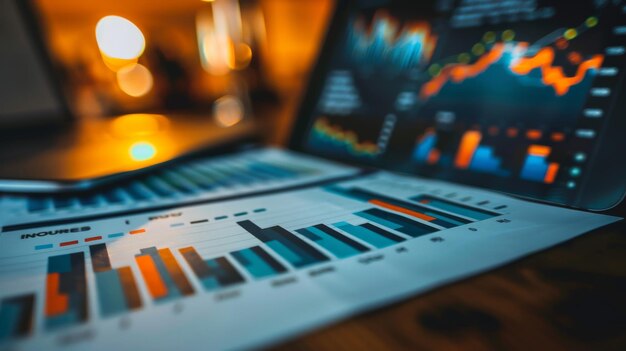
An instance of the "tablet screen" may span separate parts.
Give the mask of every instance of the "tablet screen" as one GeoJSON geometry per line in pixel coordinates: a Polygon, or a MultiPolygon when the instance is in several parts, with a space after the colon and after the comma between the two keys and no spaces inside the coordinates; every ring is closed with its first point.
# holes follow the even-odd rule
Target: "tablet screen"
{"type": "Polygon", "coordinates": [[[436,1],[358,1],[343,19],[341,30],[330,33],[330,50],[324,62],[319,88],[311,91],[314,101],[304,117],[306,124],[300,137],[301,149],[320,155],[470,184],[555,202],[572,204],[590,179],[586,178],[610,118],[615,118],[615,103],[622,87],[626,37],[626,3],[620,1],[440,0],[436,1]]]}

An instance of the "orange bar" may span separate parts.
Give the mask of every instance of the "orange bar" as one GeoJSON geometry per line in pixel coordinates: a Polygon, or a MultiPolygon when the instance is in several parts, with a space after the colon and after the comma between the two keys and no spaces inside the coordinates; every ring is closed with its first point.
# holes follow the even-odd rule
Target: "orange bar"
{"type": "Polygon", "coordinates": [[[430,164],[435,164],[439,161],[440,157],[440,153],[439,150],[435,149],[432,149],[429,153],[427,157],[427,163],[430,164]]]}
{"type": "Polygon", "coordinates": [[[103,239],[102,238],[102,236],[97,236],[93,237],[85,238],[84,241],[87,242],[95,241],[103,239]]]}
{"type": "Polygon", "coordinates": [[[61,247],[68,246],[78,244],[78,240],[72,240],[74,241],[63,242],[58,245],[61,247]]]}
{"type": "Polygon", "coordinates": [[[507,131],[507,136],[513,138],[517,136],[518,134],[518,129],[514,128],[508,128],[507,131]]]}
{"type": "Polygon", "coordinates": [[[67,295],[59,293],[60,283],[60,273],[57,272],[53,273],[48,273],[46,281],[46,301],[45,316],[50,317],[60,315],[68,311],[69,304],[69,300],[67,295]]]}
{"type": "Polygon", "coordinates": [[[560,142],[564,140],[565,139],[565,135],[563,133],[557,132],[553,132],[551,136],[551,139],[556,142],[560,142]]]}
{"type": "Polygon", "coordinates": [[[528,150],[528,154],[535,156],[541,156],[545,157],[549,155],[551,151],[551,148],[547,146],[535,145],[531,145],[528,150]]]}
{"type": "Polygon", "coordinates": [[[134,235],[134,234],[138,234],[145,233],[145,229],[136,229],[138,230],[133,230],[129,232],[129,234],[134,235]]]}
{"type": "Polygon", "coordinates": [[[498,135],[500,130],[499,129],[498,127],[494,126],[490,127],[489,127],[488,131],[489,135],[494,136],[498,135]]]}
{"type": "Polygon", "coordinates": [[[468,168],[476,150],[480,143],[482,136],[479,131],[468,131],[465,132],[460,145],[455,161],[455,165],[457,168],[466,169],[468,168]]]}
{"type": "Polygon", "coordinates": [[[138,256],[135,258],[149,291],[153,298],[158,298],[165,297],[168,293],[167,287],[163,281],[153,260],[148,254],[144,256],[138,256]]]}
{"type": "Polygon", "coordinates": [[[542,136],[542,132],[539,130],[528,130],[526,134],[527,138],[532,140],[536,140],[541,138],[542,136]]]}
{"type": "Polygon", "coordinates": [[[432,221],[436,219],[436,218],[426,215],[422,213],[407,209],[375,199],[373,199],[368,201],[369,203],[385,208],[398,212],[412,216],[426,221],[432,221]]]}
{"type": "Polygon", "coordinates": [[[549,184],[553,183],[556,177],[557,173],[559,169],[559,164],[557,163],[550,163],[548,167],[548,169],[544,178],[544,182],[548,184],[549,184]]]}

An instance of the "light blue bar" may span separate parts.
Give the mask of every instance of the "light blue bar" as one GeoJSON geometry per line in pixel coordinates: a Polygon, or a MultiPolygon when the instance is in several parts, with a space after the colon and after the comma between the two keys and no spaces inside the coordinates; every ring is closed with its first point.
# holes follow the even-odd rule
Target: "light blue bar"
{"type": "Polygon", "coordinates": [[[396,244],[396,242],[360,226],[355,226],[345,222],[334,223],[333,225],[342,230],[360,239],[365,241],[378,248],[382,248],[396,244]]]}
{"type": "Polygon", "coordinates": [[[119,275],[117,270],[110,270],[105,272],[99,272],[95,273],[96,279],[96,283],[100,305],[100,311],[103,317],[107,317],[127,311],[125,296],[119,275]]]}
{"type": "Polygon", "coordinates": [[[526,160],[522,169],[521,173],[521,177],[524,179],[534,181],[543,182],[548,169],[548,166],[546,162],[546,158],[542,156],[529,155],[526,160]]]}
{"type": "Polygon", "coordinates": [[[171,226],[169,227],[179,227],[184,225],[184,223],[174,223],[169,225],[171,226]]]}
{"type": "Polygon", "coordinates": [[[39,250],[48,249],[53,247],[53,244],[44,244],[40,245],[37,245],[35,246],[35,250],[39,250]]]}
{"type": "Polygon", "coordinates": [[[428,156],[431,151],[435,146],[437,140],[435,135],[432,134],[425,137],[425,138],[416,148],[413,155],[413,158],[420,162],[427,162],[428,156]]]}
{"type": "Polygon", "coordinates": [[[107,235],[108,238],[112,238],[125,236],[124,235],[124,233],[115,233],[107,235]]]}

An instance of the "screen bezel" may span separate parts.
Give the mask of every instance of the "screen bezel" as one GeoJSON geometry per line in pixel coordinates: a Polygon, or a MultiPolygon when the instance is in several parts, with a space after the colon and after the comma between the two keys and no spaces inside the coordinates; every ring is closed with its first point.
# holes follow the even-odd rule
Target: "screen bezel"
{"type": "MultiPolygon", "coordinates": [[[[626,92],[623,88],[615,99],[613,108],[608,116],[590,161],[589,172],[585,181],[573,201],[566,203],[551,202],[545,199],[510,193],[512,195],[542,202],[571,207],[597,211],[609,209],[619,204],[626,195],[626,160],[619,150],[626,150],[626,138],[622,137],[626,129],[626,119],[618,117],[626,114],[626,92]]],[[[358,166],[362,166],[358,161],[316,152],[306,148],[305,143],[316,105],[324,85],[326,74],[330,68],[335,50],[342,38],[338,33],[342,33],[348,22],[351,12],[357,10],[355,0],[337,0],[334,13],[327,29],[325,39],[319,52],[317,62],[312,70],[293,123],[288,147],[295,151],[314,155],[358,166]]],[[[620,85],[625,86],[626,75],[622,74],[620,85]]],[[[393,171],[393,167],[384,166],[381,168],[393,171]]],[[[483,184],[482,188],[491,189],[483,184]]],[[[496,191],[502,192],[500,188],[496,191]]]]}

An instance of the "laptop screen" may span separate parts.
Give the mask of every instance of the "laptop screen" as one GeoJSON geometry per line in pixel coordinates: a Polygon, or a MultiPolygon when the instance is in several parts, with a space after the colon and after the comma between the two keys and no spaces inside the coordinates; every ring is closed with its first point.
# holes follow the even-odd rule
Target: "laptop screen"
{"type": "Polygon", "coordinates": [[[30,18],[26,1],[6,0],[0,0],[0,43],[2,47],[0,51],[0,128],[3,128],[34,124],[55,123],[63,121],[69,117],[65,110],[58,92],[55,86],[44,58],[35,33],[29,20],[35,20],[30,18]]]}
{"type": "Polygon", "coordinates": [[[297,147],[310,153],[494,189],[560,203],[575,204],[580,193],[592,181],[589,171],[611,118],[616,118],[615,103],[620,92],[626,40],[626,3],[619,1],[466,0],[412,1],[370,1],[352,3],[338,26],[333,27],[315,79],[321,83],[310,91],[310,108],[305,110],[297,147]]]}

